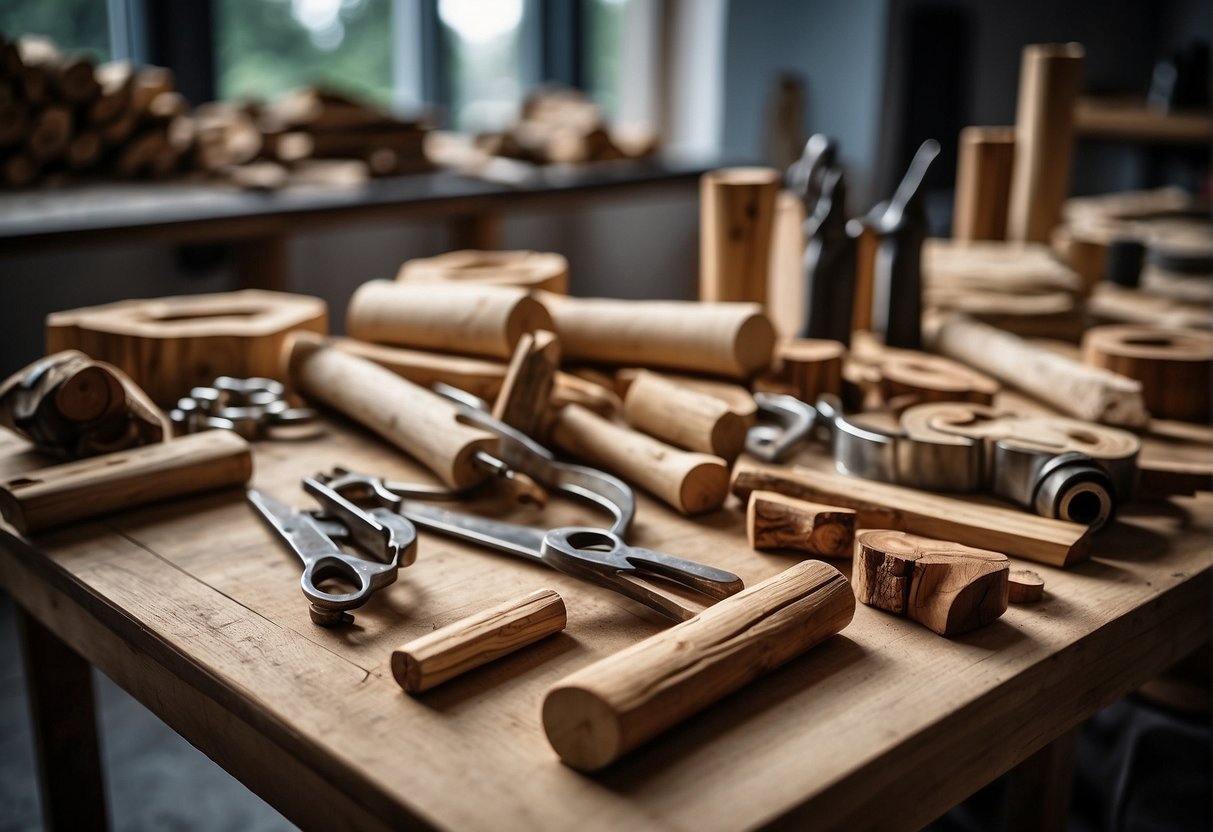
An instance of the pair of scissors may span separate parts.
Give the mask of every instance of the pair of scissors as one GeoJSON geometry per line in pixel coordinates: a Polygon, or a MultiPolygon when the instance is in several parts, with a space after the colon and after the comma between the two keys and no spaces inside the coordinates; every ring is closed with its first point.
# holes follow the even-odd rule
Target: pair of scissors
{"type": "Polygon", "coordinates": [[[304,477],[303,486],[321,505],[315,514],[291,508],[257,489],[247,491],[250,503],[305,564],[300,586],[310,605],[310,617],[316,625],[328,627],[351,622],[354,618],[348,611],[363,605],[375,591],[394,582],[399,568],[413,563],[416,556],[416,529],[406,518],[384,508],[364,510],[316,479],[304,477]],[[351,541],[376,560],[370,560],[345,552],[333,537],[351,541]],[[352,587],[349,592],[327,591],[321,585],[331,580],[352,587]]]}
{"type": "Polygon", "coordinates": [[[343,471],[334,477],[317,477],[335,492],[353,500],[369,500],[400,514],[421,528],[514,555],[622,594],[675,621],[684,621],[700,611],[687,607],[643,581],[651,576],[669,581],[708,599],[721,600],[744,589],[743,581],[735,574],[676,556],[626,544],[615,531],[590,527],[561,527],[548,530],[457,512],[419,501],[406,499],[391,491],[379,477],[343,471]]]}

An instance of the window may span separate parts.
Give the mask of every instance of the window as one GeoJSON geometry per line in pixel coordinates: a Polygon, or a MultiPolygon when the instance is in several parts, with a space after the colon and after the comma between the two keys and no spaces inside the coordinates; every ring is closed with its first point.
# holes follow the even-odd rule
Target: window
{"type": "Polygon", "coordinates": [[[447,73],[447,90],[449,94],[449,123],[454,128],[472,132],[501,129],[513,120],[525,90],[522,75],[522,40],[524,9],[523,0],[438,0],[438,14],[443,44],[441,69],[447,73]]]}
{"type": "Polygon", "coordinates": [[[392,0],[217,0],[215,7],[215,28],[217,87],[220,98],[258,97],[267,99],[300,85],[322,85],[387,106],[392,102],[392,0]]]}
{"type": "Polygon", "coordinates": [[[111,58],[108,4],[99,0],[0,0],[0,32],[10,39],[27,34],[43,35],[52,38],[63,51],[86,51],[102,62],[111,58]]]}
{"type": "Polygon", "coordinates": [[[587,92],[598,102],[609,120],[617,120],[620,115],[621,80],[622,76],[621,59],[623,55],[622,38],[629,0],[586,0],[585,52],[588,86],[587,92]]]}

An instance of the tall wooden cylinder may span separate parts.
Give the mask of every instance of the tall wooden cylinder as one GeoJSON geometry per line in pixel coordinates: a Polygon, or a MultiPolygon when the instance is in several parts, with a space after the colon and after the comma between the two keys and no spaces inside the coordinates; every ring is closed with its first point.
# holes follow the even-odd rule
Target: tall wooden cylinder
{"type": "Polygon", "coordinates": [[[953,240],[1002,240],[1006,237],[1008,209],[1015,149],[1015,129],[1011,127],[985,127],[969,126],[961,131],[954,207],[953,240]]]}
{"type": "Polygon", "coordinates": [[[776,201],[780,180],[778,172],[770,168],[727,168],[706,173],[701,177],[700,272],[700,299],[704,301],[749,301],[765,305],[767,301],[767,278],[776,201]]]}
{"type": "Polygon", "coordinates": [[[1073,112],[1082,81],[1084,49],[1079,43],[1027,45],[1023,50],[1015,131],[1015,147],[1006,238],[1013,241],[1047,242],[1053,228],[1060,219],[1062,204],[1068,194],[1073,146],[1073,112]]]}

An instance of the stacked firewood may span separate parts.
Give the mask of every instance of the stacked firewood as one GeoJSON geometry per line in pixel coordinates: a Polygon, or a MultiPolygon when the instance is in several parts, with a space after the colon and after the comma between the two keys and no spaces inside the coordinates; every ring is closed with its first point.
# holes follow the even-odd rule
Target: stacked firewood
{"type": "Polygon", "coordinates": [[[632,131],[609,127],[599,106],[579,91],[563,87],[544,87],[531,94],[523,104],[518,122],[507,131],[477,135],[475,144],[478,149],[490,155],[522,160],[536,164],[569,163],[644,158],[656,151],[656,136],[650,131],[632,131]]]}
{"type": "Polygon", "coordinates": [[[63,54],[49,38],[25,35],[12,42],[0,36],[0,183],[18,189],[50,177],[88,176],[125,179],[142,178],[162,179],[175,174],[200,173],[251,188],[276,188],[295,181],[361,181],[371,176],[403,174],[431,169],[423,148],[427,127],[417,121],[405,121],[339,94],[310,88],[292,92],[273,102],[214,102],[192,109],[176,89],[173,74],[168,69],[117,62],[98,65],[88,56],[63,54]]]}
{"type": "Polygon", "coordinates": [[[193,136],[185,116],[189,105],[175,89],[172,72],[158,67],[134,67],[125,61],[97,65],[88,56],[63,54],[49,38],[26,35],[13,42],[0,38],[0,177],[7,186],[24,187],[49,174],[104,171],[121,179],[143,176],[164,177],[180,169],[192,146],[193,136]]]}

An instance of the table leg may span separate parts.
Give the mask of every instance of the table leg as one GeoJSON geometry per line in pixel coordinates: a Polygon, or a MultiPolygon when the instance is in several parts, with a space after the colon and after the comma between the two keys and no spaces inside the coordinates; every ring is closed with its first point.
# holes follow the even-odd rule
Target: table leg
{"type": "Polygon", "coordinates": [[[290,279],[289,254],[289,238],[283,234],[270,234],[234,242],[233,247],[233,265],[237,287],[243,289],[252,288],[288,292],[290,279]]]}
{"type": "Polygon", "coordinates": [[[455,217],[452,222],[452,249],[495,250],[500,248],[501,242],[500,215],[494,211],[485,211],[478,213],[455,217]]]}
{"type": "Polygon", "coordinates": [[[1076,742],[1079,728],[1074,728],[1059,737],[1022,762],[1010,772],[1007,793],[1007,831],[1012,832],[1019,830],[1032,830],[1042,832],[1064,832],[1065,828],[1073,779],[1076,742]]]}
{"type": "Polygon", "coordinates": [[[19,606],[17,612],[18,632],[22,647],[40,785],[44,828],[52,830],[81,829],[106,829],[107,817],[91,672],[88,663],[19,606]]]}

